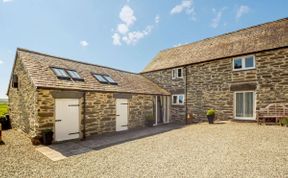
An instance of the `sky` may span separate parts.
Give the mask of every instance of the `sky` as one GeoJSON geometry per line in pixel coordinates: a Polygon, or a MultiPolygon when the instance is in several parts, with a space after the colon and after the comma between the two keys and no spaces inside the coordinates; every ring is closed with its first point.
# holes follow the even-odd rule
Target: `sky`
{"type": "Polygon", "coordinates": [[[288,17],[288,0],[282,0],[203,0],[100,0],[0,0],[0,98],[7,98],[6,94],[17,47],[19,47],[63,57],[135,72],[141,72],[144,68],[160,50],[174,47],[251,26],[288,17]]]}

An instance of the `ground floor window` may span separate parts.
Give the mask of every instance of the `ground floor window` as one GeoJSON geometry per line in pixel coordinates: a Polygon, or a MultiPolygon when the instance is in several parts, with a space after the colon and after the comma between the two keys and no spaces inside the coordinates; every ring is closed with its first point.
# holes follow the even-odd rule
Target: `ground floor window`
{"type": "Polygon", "coordinates": [[[175,105],[183,105],[184,103],[184,94],[180,94],[178,95],[172,95],[172,104],[175,105]]]}
{"type": "Polygon", "coordinates": [[[255,92],[249,91],[245,92],[236,92],[235,95],[234,99],[235,101],[235,118],[238,119],[255,119],[255,92]]]}

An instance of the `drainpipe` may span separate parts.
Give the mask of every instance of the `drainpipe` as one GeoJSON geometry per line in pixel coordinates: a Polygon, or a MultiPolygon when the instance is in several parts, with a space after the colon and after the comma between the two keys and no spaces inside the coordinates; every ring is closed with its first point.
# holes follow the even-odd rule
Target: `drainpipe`
{"type": "Polygon", "coordinates": [[[83,140],[87,139],[86,138],[86,92],[84,92],[83,97],[83,140]]]}
{"type": "Polygon", "coordinates": [[[187,121],[188,114],[188,110],[187,112],[188,107],[187,106],[187,66],[185,66],[185,119],[187,125],[188,123],[188,119],[187,121]]]}

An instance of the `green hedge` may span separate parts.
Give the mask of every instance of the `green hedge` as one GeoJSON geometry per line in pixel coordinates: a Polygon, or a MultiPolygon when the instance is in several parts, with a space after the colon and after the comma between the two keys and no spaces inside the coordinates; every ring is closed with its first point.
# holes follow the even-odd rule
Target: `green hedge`
{"type": "Polygon", "coordinates": [[[0,103],[0,117],[8,113],[8,105],[5,103],[0,103]]]}

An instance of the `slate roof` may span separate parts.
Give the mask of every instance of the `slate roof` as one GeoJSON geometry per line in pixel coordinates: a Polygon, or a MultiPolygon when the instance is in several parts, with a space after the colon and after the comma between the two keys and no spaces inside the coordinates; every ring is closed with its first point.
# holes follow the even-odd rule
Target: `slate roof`
{"type": "Polygon", "coordinates": [[[116,92],[144,94],[170,95],[170,93],[160,87],[151,81],[142,76],[141,75],[125,71],[102,66],[98,65],[90,64],[82,62],[49,55],[24,49],[18,48],[16,56],[21,59],[27,72],[36,88],[65,89],[74,90],[93,91],[116,92]],[[50,67],[58,67],[68,69],[76,70],[85,81],[71,81],[58,79],[51,69],[50,67]],[[98,82],[92,75],[91,72],[110,75],[118,84],[118,85],[103,84],[98,82]]]}
{"type": "Polygon", "coordinates": [[[258,52],[260,51],[288,46],[288,18],[284,18],[279,20],[251,27],[233,32],[210,38],[209,38],[189,44],[169,49],[164,50],[159,52],[153,60],[145,67],[142,73],[165,69],[196,63],[203,62],[211,60],[218,59],[251,53],[258,52]]]}

